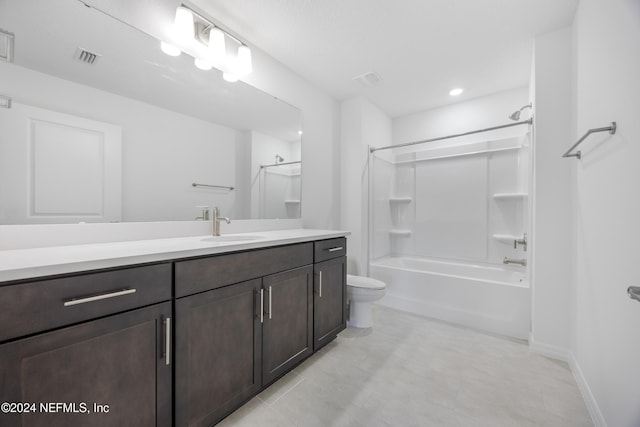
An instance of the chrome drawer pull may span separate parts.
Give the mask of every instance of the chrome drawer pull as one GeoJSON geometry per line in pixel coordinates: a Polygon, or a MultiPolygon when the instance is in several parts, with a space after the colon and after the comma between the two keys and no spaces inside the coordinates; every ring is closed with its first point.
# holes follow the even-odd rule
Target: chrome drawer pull
{"type": "Polygon", "coordinates": [[[272,286],[269,286],[268,290],[269,298],[268,304],[269,308],[268,318],[271,319],[272,319],[272,286]]]}
{"type": "Polygon", "coordinates": [[[328,249],[326,249],[330,252],[333,252],[342,250],[344,249],[341,245],[340,247],[336,247],[328,249]]]}
{"type": "Polygon", "coordinates": [[[84,298],[76,298],[65,301],[64,304],[65,307],[80,304],[111,298],[131,294],[136,292],[135,288],[132,289],[125,289],[108,293],[93,296],[84,298]]]}
{"type": "Polygon", "coordinates": [[[319,273],[319,297],[322,298],[322,270],[320,270],[319,273]]]}

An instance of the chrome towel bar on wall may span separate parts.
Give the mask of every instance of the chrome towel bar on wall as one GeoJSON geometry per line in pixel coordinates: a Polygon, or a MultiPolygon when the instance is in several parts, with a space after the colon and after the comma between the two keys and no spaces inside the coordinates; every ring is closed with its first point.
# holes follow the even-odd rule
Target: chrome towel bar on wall
{"type": "Polygon", "coordinates": [[[612,122],[610,126],[598,128],[589,129],[572,147],[563,154],[562,158],[572,157],[576,157],[581,160],[581,152],[579,149],[576,153],[571,153],[574,149],[584,141],[587,137],[593,133],[607,131],[611,134],[615,134],[616,132],[617,126],[616,122],[612,122]]]}

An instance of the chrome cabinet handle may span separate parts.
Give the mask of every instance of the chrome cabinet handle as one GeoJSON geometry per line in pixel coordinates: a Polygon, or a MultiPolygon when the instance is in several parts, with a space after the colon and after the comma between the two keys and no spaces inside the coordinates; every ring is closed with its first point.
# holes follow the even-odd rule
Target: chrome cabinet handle
{"type": "Polygon", "coordinates": [[[262,289],[260,289],[260,322],[263,323],[264,321],[264,290],[262,289]]]}
{"type": "Polygon", "coordinates": [[[116,297],[131,294],[136,292],[135,288],[131,289],[124,289],[116,291],[84,298],[73,298],[64,302],[65,307],[96,301],[116,297]]]}
{"type": "Polygon", "coordinates": [[[640,287],[634,286],[629,286],[627,290],[627,292],[630,298],[635,300],[640,301],[640,287]]]}
{"type": "Polygon", "coordinates": [[[342,250],[344,249],[341,245],[340,247],[336,247],[328,249],[326,249],[330,252],[333,252],[342,250]]]}
{"type": "Polygon", "coordinates": [[[171,318],[166,318],[165,321],[165,361],[167,366],[169,366],[171,362],[171,318]]]}
{"type": "Polygon", "coordinates": [[[268,305],[269,303],[269,309],[268,318],[271,319],[272,319],[272,286],[269,286],[268,290],[269,298],[268,305]]]}
{"type": "Polygon", "coordinates": [[[319,297],[322,298],[322,270],[320,270],[319,273],[319,297]]]}

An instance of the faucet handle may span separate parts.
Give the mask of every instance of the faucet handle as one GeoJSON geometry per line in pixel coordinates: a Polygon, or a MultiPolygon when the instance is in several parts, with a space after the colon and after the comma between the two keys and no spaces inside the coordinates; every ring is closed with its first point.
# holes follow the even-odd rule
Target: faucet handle
{"type": "Polygon", "coordinates": [[[527,249],[527,235],[525,232],[522,239],[514,239],[514,249],[517,249],[517,245],[520,244],[524,245],[523,246],[523,249],[526,253],[527,249]]]}
{"type": "Polygon", "coordinates": [[[209,220],[209,212],[210,214],[209,206],[195,206],[203,211],[201,216],[196,218],[197,221],[199,219],[204,220],[209,220]]]}

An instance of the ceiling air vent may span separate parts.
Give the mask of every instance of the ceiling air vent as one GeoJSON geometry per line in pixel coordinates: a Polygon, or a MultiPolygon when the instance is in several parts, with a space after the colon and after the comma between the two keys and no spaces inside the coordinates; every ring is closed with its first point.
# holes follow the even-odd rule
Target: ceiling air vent
{"type": "Polygon", "coordinates": [[[76,50],[74,57],[74,59],[80,62],[90,65],[94,65],[102,55],[97,53],[95,53],[79,47],[76,50]]]}
{"type": "Polygon", "coordinates": [[[370,87],[375,85],[379,83],[380,79],[379,75],[374,72],[368,72],[354,77],[351,79],[359,83],[363,87],[370,87]]]}

